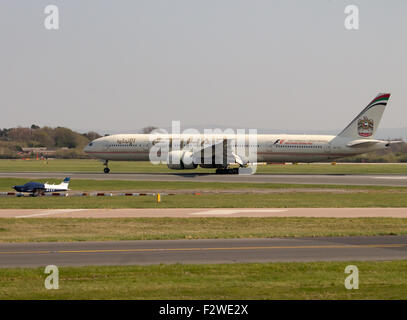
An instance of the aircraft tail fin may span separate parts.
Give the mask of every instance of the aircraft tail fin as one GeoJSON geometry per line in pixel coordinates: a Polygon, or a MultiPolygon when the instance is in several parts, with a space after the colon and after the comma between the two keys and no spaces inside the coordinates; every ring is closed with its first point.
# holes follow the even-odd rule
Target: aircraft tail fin
{"type": "Polygon", "coordinates": [[[64,187],[68,188],[70,180],[70,177],[65,177],[63,181],[60,185],[62,186],[60,187],[64,187]]]}
{"type": "Polygon", "coordinates": [[[378,127],[384,111],[390,97],[390,93],[379,93],[353,120],[347,127],[338,134],[338,137],[354,138],[361,139],[368,139],[374,136],[378,127]]]}

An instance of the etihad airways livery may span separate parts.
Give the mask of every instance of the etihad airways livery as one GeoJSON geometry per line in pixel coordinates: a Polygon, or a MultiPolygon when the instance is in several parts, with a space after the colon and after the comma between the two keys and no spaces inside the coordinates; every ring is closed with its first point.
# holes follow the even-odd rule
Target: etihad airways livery
{"type": "Polygon", "coordinates": [[[386,148],[390,145],[389,141],[377,140],[373,138],[380,122],[382,115],[390,97],[389,93],[381,93],[376,96],[338,135],[302,135],[280,134],[258,134],[254,135],[246,134],[241,135],[237,134],[180,134],[176,136],[169,134],[120,134],[102,137],[95,140],[85,147],[84,151],[89,154],[104,161],[104,172],[109,174],[108,160],[149,161],[155,155],[164,160],[170,169],[195,169],[198,165],[204,168],[217,168],[216,173],[237,173],[239,169],[232,165],[238,164],[242,168],[258,162],[312,162],[329,160],[366,153],[386,148]],[[163,141],[167,141],[167,147],[158,147],[159,145],[164,146],[163,141]],[[220,150],[220,158],[216,150],[220,150]],[[251,152],[254,147],[256,152],[251,152]],[[175,143],[175,137],[179,143],[175,143]]]}

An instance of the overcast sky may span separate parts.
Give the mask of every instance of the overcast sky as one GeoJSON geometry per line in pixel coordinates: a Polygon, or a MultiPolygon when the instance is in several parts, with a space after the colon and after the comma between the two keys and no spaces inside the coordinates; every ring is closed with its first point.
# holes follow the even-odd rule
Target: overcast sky
{"type": "Polygon", "coordinates": [[[182,125],[217,126],[299,130],[344,128],[378,92],[391,92],[392,96],[380,127],[394,128],[407,127],[407,63],[407,0],[346,0],[146,0],[83,0],[47,1],[0,0],[0,128],[32,125],[64,126],[84,131],[135,131],[147,125],[169,127],[172,120],[180,120],[182,125]],[[60,29],[51,31],[44,28],[44,7],[52,3],[59,7],[60,29]],[[360,29],[349,31],[344,28],[345,7],[350,4],[359,5],[360,29]]]}

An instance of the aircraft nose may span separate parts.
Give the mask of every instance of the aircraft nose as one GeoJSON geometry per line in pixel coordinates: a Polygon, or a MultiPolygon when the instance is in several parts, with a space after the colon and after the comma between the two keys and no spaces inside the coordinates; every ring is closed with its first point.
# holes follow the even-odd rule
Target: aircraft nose
{"type": "Polygon", "coordinates": [[[93,149],[94,143],[93,141],[89,143],[83,150],[85,153],[88,153],[92,151],[93,149]]]}

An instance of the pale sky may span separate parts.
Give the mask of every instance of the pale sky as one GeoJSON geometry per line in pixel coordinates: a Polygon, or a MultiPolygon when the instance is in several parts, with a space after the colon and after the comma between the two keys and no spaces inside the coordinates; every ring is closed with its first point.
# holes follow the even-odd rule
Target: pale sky
{"type": "Polygon", "coordinates": [[[83,131],[136,131],[147,125],[169,127],[172,120],[180,120],[183,126],[226,126],[234,128],[259,128],[293,130],[340,129],[346,126],[378,92],[391,92],[392,96],[380,126],[386,128],[407,127],[407,63],[407,0],[346,0],[127,0],[46,0],[0,0],[0,109],[0,128],[32,125],[64,126],[83,131]],[[52,3],[59,7],[60,29],[55,32],[44,28],[44,7],[52,3]],[[344,28],[345,7],[350,4],[358,5],[360,12],[360,29],[349,31],[344,28]]]}

